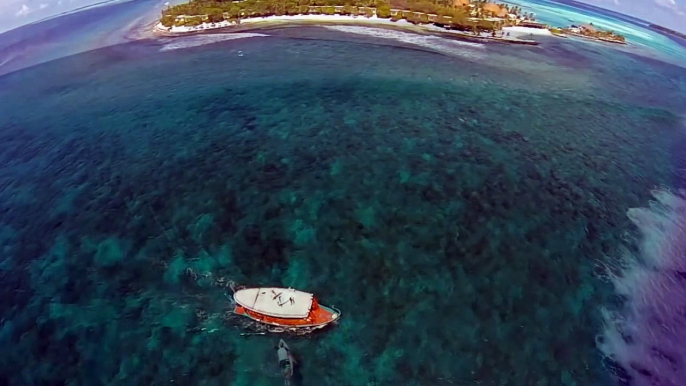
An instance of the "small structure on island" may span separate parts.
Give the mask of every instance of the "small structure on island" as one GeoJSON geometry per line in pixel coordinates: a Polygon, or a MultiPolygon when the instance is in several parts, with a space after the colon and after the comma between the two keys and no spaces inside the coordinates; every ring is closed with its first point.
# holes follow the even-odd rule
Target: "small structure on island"
{"type": "Polygon", "coordinates": [[[490,30],[488,31],[498,30],[502,29],[503,23],[504,25],[505,20],[500,18],[495,17],[479,18],[475,17],[471,17],[467,19],[471,24],[475,28],[479,30],[490,30]]]}
{"type": "Polygon", "coordinates": [[[519,26],[533,28],[543,29],[547,29],[548,26],[546,24],[538,22],[527,20],[519,22],[519,26]]]}
{"type": "Polygon", "coordinates": [[[597,29],[591,24],[585,24],[580,26],[580,30],[585,33],[596,33],[597,31],[597,29]]]}

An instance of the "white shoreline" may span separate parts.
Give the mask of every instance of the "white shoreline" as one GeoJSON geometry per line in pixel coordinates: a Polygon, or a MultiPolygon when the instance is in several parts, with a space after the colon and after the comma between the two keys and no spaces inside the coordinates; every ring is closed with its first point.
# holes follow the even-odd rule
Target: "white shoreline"
{"type": "Polygon", "coordinates": [[[240,23],[225,21],[217,23],[210,23],[204,22],[197,26],[191,27],[181,26],[164,27],[159,21],[155,27],[157,31],[176,34],[191,33],[243,25],[270,22],[308,21],[319,22],[349,22],[362,23],[385,24],[405,24],[409,26],[412,24],[403,19],[393,23],[390,19],[384,18],[379,18],[375,15],[371,17],[361,16],[335,15],[285,15],[281,16],[256,17],[252,18],[241,19],[240,23]]]}
{"type": "Polygon", "coordinates": [[[360,24],[368,24],[392,26],[397,25],[411,30],[452,34],[458,37],[469,39],[496,41],[512,43],[539,44],[534,41],[520,38],[525,36],[540,35],[553,36],[548,29],[521,27],[503,27],[503,34],[510,32],[510,36],[500,36],[495,38],[486,32],[475,35],[458,31],[445,29],[431,24],[413,24],[403,19],[396,21],[386,18],[380,18],[375,15],[370,17],[362,16],[338,15],[284,15],[280,16],[257,17],[241,19],[239,23],[226,21],[215,23],[204,22],[197,26],[192,27],[180,26],[165,27],[159,21],[155,26],[155,31],[167,34],[180,35],[191,33],[215,30],[230,27],[235,27],[265,23],[301,21],[308,22],[336,22],[360,24]]]}
{"type": "Polygon", "coordinates": [[[517,37],[527,36],[531,35],[538,36],[554,36],[550,30],[541,28],[536,28],[517,26],[511,26],[507,27],[502,27],[502,31],[510,33],[510,36],[517,37]]]}

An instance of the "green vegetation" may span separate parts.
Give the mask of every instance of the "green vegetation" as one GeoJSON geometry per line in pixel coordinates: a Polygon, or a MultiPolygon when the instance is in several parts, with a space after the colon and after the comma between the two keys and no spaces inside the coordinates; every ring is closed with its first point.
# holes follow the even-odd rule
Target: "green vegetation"
{"type": "Polygon", "coordinates": [[[608,31],[597,29],[591,22],[591,24],[578,27],[574,26],[570,28],[564,29],[564,32],[574,35],[605,41],[619,43],[624,43],[627,41],[623,35],[617,34],[612,31],[608,31]]]}
{"type": "Polygon", "coordinates": [[[621,42],[625,42],[626,40],[624,36],[622,35],[617,34],[612,31],[599,31],[596,35],[596,37],[602,40],[608,40],[621,42]]]}
{"type": "Polygon", "coordinates": [[[391,9],[389,5],[385,4],[380,4],[377,8],[377,16],[381,18],[390,18],[391,16],[391,9]]]}
{"type": "Polygon", "coordinates": [[[190,2],[167,8],[162,13],[160,21],[165,27],[178,26],[196,26],[204,22],[215,23],[227,20],[239,22],[241,18],[315,14],[332,15],[336,14],[354,16],[389,18],[393,21],[404,19],[415,24],[426,24],[431,23],[448,28],[474,32],[485,31],[494,33],[507,23],[515,23],[509,20],[509,14],[519,15],[522,11],[517,7],[511,7],[505,4],[498,4],[484,0],[477,0],[471,4],[469,0],[245,0],[241,1],[201,0],[191,0],[190,2]]]}
{"type": "Polygon", "coordinates": [[[381,18],[390,18],[396,21],[404,18],[410,21],[420,23],[429,23],[428,14],[450,17],[444,25],[464,29],[472,29],[472,23],[467,20],[470,15],[466,0],[398,0],[345,0],[345,4],[340,0],[245,0],[240,2],[205,0],[193,0],[188,3],[178,5],[165,9],[162,13],[161,22],[164,26],[181,25],[189,26],[198,25],[204,22],[219,22],[226,20],[255,17],[307,14],[320,14],[331,15],[335,14],[371,17],[375,15],[381,18]],[[396,10],[408,11],[398,15],[396,10]],[[418,12],[426,15],[413,15],[412,12],[418,12]]]}

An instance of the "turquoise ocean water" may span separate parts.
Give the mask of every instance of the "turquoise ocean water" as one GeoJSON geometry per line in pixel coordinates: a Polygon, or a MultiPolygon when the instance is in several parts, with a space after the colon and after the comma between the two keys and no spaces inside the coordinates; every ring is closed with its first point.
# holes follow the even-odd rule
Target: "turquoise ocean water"
{"type": "Polygon", "coordinates": [[[574,40],[546,39],[537,47],[474,44],[399,31],[350,26],[302,27],[253,31],[258,35],[222,34],[129,42],[63,58],[0,76],[0,265],[2,306],[0,370],[1,384],[64,385],[136,384],[155,385],[280,385],[275,350],[276,336],[241,336],[223,284],[291,286],[315,293],[322,304],[335,305],[345,313],[339,325],[310,337],[285,338],[299,359],[301,385],[611,385],[616,377],[627,379],[627,371],[601,355],[595,340],[602,330],[600,307],[621,307],[622,300],[602,277],[602,268],[625,248],[635,248],[635,232],[626,210],[648,205],[654,187],[681,188],[686,92],[686,69],[655,59],[574,40]]]}
{"type": "Polygon", "coordinates": [[[568,27],[572,25],[581,25],[591,23],[602,30],[610,30],[623,35],[627,38],[628,45],[616,48],[627,51],[660,58],[661,60],[683,65],[686,61],[686,43],[682,40],[676,40],[647,27],[649,23],[635,18],[581,3],[549,0],[515,0],[507,3],[515,4],[521,7],[524,12],[535,14],[537,20],[550,25],[560,27],[568,27]]]}

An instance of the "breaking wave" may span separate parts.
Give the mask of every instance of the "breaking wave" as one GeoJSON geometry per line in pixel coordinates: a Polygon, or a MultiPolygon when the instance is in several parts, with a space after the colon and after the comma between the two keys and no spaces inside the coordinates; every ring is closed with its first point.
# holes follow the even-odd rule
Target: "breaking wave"
{"type": "Polygon", "coordinates": [[[437,36],[423,35],[418,34],[378,28],[354,26],[325,26],[325,28],[342,32],[365,35],[377,38],[393,40],[426,48],[434,51],[467,58],[478,59],[485,57],[483,52],[484,44],[442,38],[437,36]]]}
{"type": "Polygon", "coordinates": [[[268,37],[269,35],[254,33],[229,33],[227,34],[223,34],[201,35],[169,39],[165,40],[165,44],[160,49],[160,51],[165,51],[181,49],[217,43],[219,42],[231,40],[258,37],[268,37]]]}
{"type": "Polygon", "coordinates": [[[686,191],[672,192],[658,189],[652,193],[655,200],[646,208],[632,208],[626,214],[636,226],[639,232],[638,252],[624,252],[618,267],[608,267],[607,272],[617,294],[624,301],[619,310],[602,309],[605,324],[603,333],[598,339],[598,347],[609,359],[615,374],[622,384],[638,386],[682,386],[686,375],[686,345],[682,342],[686,341],[686,191]]]}
{"type": "Polygon", "coordinates": [[[4,60],[0,60],[0,67],[1,67],[7,64],[13,60],[15,59],[16,55],[8,55],[4,60]]]}

